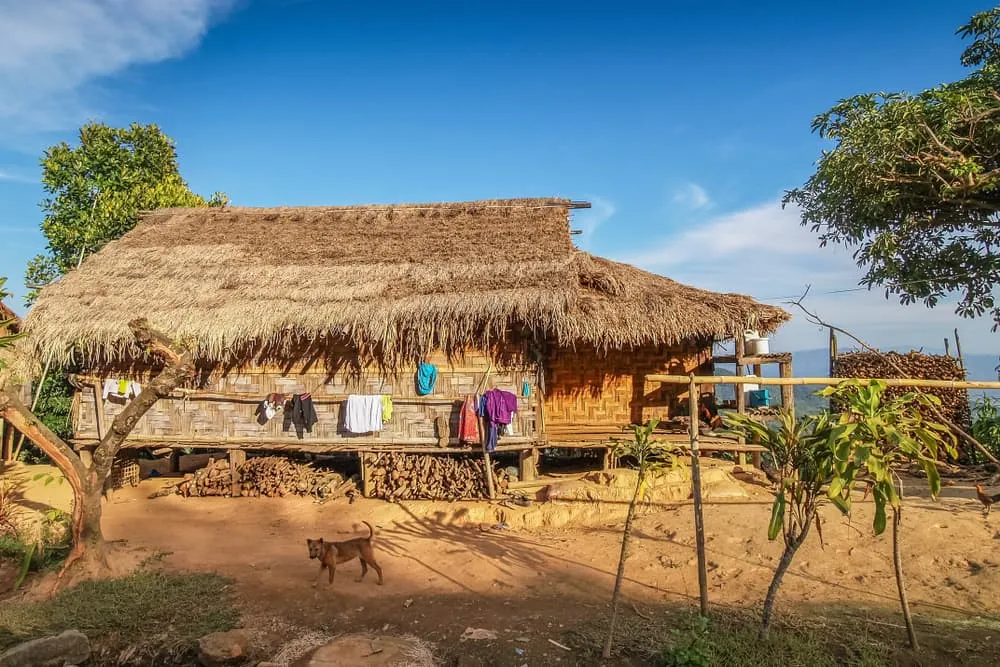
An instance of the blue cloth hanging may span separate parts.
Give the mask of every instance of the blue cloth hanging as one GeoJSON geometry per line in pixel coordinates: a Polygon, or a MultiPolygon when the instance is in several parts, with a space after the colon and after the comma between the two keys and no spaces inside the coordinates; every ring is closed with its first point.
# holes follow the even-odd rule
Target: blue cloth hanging
{"type": "Polygon", "coordinates": [[[417,371],[416,380],[416,388],[418,395],[426,395],[432,393],[434,389],[437,377],[437,368],[431,364],[425,362],[420,364],[417,371]]]}
{"type": "Polygon", "coordinates": [[[524,381],[522,385],[522,397],[531,397],[531,390],[530,385],[528,381],[524,381]]]}

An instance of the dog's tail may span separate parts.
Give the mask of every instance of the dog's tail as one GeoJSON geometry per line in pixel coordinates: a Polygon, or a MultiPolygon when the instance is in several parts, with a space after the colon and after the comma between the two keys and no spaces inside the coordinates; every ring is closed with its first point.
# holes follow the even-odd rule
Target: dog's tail
{"type": "Polygon", "coordinates": [[[370,541],[373,537],[373,533],[374,533],[372,525],[366,521],[362,521],[362,523],[366,525],[369,529],[370,532],[368,540],[370,541]]]}

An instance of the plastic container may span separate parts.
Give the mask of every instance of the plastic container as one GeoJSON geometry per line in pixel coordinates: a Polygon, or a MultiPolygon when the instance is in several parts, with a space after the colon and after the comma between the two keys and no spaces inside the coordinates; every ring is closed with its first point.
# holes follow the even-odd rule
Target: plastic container
{"type": "Polygon", "coordinates": [[[769,407],[770,403],[770,394],[768,389],[759,389],[749,392],[748,398],[748,406],[752,408],[758,408],[769,407]]]}
{"type": "Polygon", "coordinates": [[[747,330],[744,332],[743,345],[744,355],[751,356],[769,355],[769,339],[765,337],[761,337],[755,330],[747,330]]]}
{"type": "MultiPolygon", "coordinates": [[[[745,393],[759,390],[759,385],[754,383],[747,383],[742,385],[742,391],[745,393]]],[[[756,375],[750,374],[751,375],[746,375],[743,377],[750,378],[756,378],[756,375]]]]}

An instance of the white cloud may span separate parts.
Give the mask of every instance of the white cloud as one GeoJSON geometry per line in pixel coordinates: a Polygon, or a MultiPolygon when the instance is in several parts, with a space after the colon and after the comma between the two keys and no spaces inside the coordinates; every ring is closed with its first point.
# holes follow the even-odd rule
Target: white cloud
{"type": "Polygon", "coordinates": [[[793,350],[825,347],[827,334],[808,323],[797,309],[783,303],[802,294],[808,284],[812,286],[806,305],[827,321],[850,330],[875,345],[888,349],[916,346],[940,347],[945,336],[951,337],[956,326],[962,334],[963,348],[969,352],[994,351],[996,336],[989,331],[993,323],[987,319],[965,320],[954,314],[952,305],[945,303],[930,311],[920,305],[902,306],[892,297],[886,299],[882,290],[824,294],[828,292],[856,288],[861,275],[848,250],[840,246],[820,248],[815,234],[800,225],[799,211],[792,207],[782,209],[779,202],[772,202],[717,217],[692,229],[684,230],[651,244],[653,248],[622,258],[628,262],[670,277],[680,282],[715,291],[744,293],[792,312],[795,319],[780,330],[775,342],[782,349],[793,350]]]}
{"type": "Polygon", "coordinates": [[[675,204],[683,206],[692,210],[696,210],[708,207],[713,203],[704,188],[695,183],[688,183],[675,191],[672,200],[675,204]]]}
{"type": "Polygon", "coordinates": [[[13,170],[10,170],[0,167],[0,182],[29,183],[36,184],[40,180],[36,177],[32,178],[24,175],[13,170]]]}
{"type": "Polygon", "coordinates": [[[100,79],[120,72],[131,66],[157,62],[183,55],[197,45],[212,21],[232,5],[233,0],[48,0],[42,1],[0,0],[0,123],[9,134],[65,129],[78,123],[97,111],[89,101],[92,84],[100,79]]]}

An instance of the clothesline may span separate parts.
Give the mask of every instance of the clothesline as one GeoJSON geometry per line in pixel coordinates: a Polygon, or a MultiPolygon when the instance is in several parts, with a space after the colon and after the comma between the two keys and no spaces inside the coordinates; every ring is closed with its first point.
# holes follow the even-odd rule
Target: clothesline
{"type": "MultiPolygon", "coordinates": [[[[228,392],[206,392],[198,390],[180,388],[173,391],[170,397],[176,399],[199,400],[222,400],[258,404],[261,400],[261,394],[238,393],[228,392]]],[[[397,404],[435,404],[439,405],[454,404],[460,404],[465,397],[407,397],[392,395],[393,402],[397,404]]],[[[349,396],[358,394],[325,394],[321,395],[313,393],[313,402],[326,404],[341,403],[347,400],[349,396]]],[[[102,386],[104,380],[90,376],[75,376],[78,382],[92,386],[102,386]]],[[[527,401],[525,407],[537,407],[537,402],[533,399],[521,399],[527,401]]]]}

